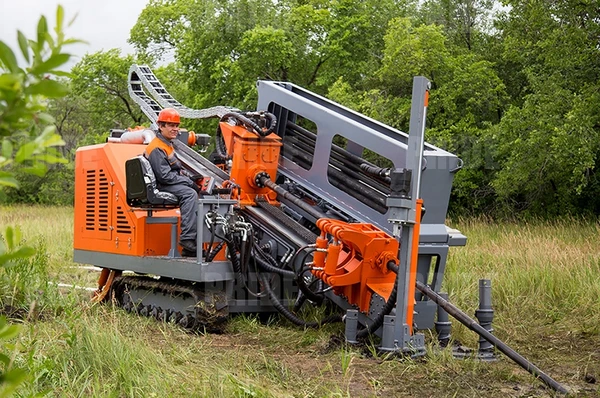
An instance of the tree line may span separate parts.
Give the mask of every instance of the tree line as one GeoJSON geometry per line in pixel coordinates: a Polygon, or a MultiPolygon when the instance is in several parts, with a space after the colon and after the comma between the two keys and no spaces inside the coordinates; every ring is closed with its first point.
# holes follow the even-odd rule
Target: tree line
{"type": "MultiPolygon", "coordinates": [[[[564,215],[596,215],[600,209],[600,180],[597,173],[599,120],[600,12],[594,2],[563,0],[425,0],[150,0],[130,33],[129,41],[136,49],[135,55],[122,55],[118,49],[87,55],[73,68],[66,82],[72,90],[68,96],[50,101],[50,113],[54,117],[57,130],[66,144],[62,149],[70,163],[54,166],[42,177],[26,175],[20,189],[7,189],[0,200],[68,203],[72,198],[72,161],[76,147],[101,141],[110,128],[128,128],[148,122],[129,98],[126,85],[128,69],[132,63],[148,64],[179,102],[196,109],[225,104],[243,109],[255,109],[257,96],[255,85],[257,79],[290,81],[401,130],[408,131],[412,78],[420,74],[432,81],[425,140],[463,158],[464,167],[455,177],[450,210],[455,214],[522,215],[549,217],[564,215]]],[[[215,123],[194,123],[189,126],[197,131],[212,133],[215,123]]]]}

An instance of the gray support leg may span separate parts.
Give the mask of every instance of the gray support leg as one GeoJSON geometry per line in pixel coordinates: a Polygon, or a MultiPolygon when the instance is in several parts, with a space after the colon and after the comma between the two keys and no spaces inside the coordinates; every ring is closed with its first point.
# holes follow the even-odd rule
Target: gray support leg
{"type": "MultiPolygon", "coordinates": [[[[492,323],[494,315],[491,302],[491,281],[486,279],[481,279],[479,282],[479,308],[476,310],[475,315],[480,325],[486,330],[491,333],[493,332],[492,323]]],[[[493,361],[497,359],[494,353],[494,347],[489,341],[482,337],[479,337],[479,347],[477,355],[477,359],[484,361],[493,361]]]]}
{"type": "MultiPolygon", "coordinates": [[[[438,342],[440,347],[443,348],[447,347],[450,341],[451,335],[451,324],[448,313],[440,306],[438,306],[437,313],[437,320],[435,323],[435,329],[438,335],[438,342]]],[[[448,300],[448,293],[440,293],[440,296],[447,300],[448,300]]]]}
{"type": "Polygon", "coordinates": [[[350,309],[346,311],[345,324],[345,337],[347,342],[353,344],[358,343],[357,337],[358,325],[358,320],[359,314],[357,310],[350,309]]]}

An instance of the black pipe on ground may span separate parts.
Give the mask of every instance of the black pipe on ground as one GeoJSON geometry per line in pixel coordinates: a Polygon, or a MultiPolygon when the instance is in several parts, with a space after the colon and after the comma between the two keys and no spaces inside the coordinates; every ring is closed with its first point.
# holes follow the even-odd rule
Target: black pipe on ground
{"type": "Polygon", "coordinates": [[[470,317],[430,288],[430,287],[418,281],[416,281],[416,288],[445,310],[449,314],[459,321],[464,325],[491,343],[495,347],[531,374],[542,381],[547,386],[562,394],[568,394],[569,390],[553,379],[532,363],[515,351],[505,343],[486,330],[470,317]]]}

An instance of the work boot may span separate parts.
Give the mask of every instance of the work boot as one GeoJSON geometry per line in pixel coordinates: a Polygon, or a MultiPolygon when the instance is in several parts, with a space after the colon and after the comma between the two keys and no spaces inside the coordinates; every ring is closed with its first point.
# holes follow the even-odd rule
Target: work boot
{"type": "Polygon", "coordinates": [[[182,256],[185,257],[195,257],[197,256],[197,252],[195,251],[190,251],[184,248],[181,253],[182,256]]]}
{"type": "Polygon", "coordinates": [[[184,255],[183,252],[193,253],[193,255],[191,256],[195,256],[197,251],[197,246],[195,241],[193,240],[183,240],[179,242],[179,243],[183,250],[182,255],[184,255]]]}

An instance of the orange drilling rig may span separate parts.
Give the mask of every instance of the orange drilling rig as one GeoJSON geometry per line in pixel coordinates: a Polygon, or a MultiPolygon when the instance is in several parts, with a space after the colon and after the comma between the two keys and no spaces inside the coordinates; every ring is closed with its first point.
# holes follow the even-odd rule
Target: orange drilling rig
{"type": "Polygon", "coordinates": [[[408,135],[288,82],[258,81],[258,108],[247,112],[223,106],[199,110],[187,108],[171,96],[148,67],[132,65],[129,75],[129,94],[153,123],[151,128],[131,131],[113,130],[105,143],[78,148],[76,155],[74,261],[102,267],[94,300],[111,299],[128,311],[174,323],[192,330],[218,330],[231,313],[279,312],[297,326],[312,327],[344,320],[346,341],[355,342],[372,333],[381,337],[379,350],[417,355],[425,352],[424,336],[417,330],[437,328],[441,339],[449,339],[448,313],[481,335],[479,358],[491,359],[495,347],[559,392],[565,389],[493,336],[489,280],[480,284],[481,301],[476,323],[440,295],[449,247],[464,245],[467,237],[444,225],[454,173],[462,168],[462,161],[454,155],[423,141],[430,82],[424,77],[415,77],[408,135]],[[162,191],[143,152],[154,136],[158,112],[166,107],[175,108],[184,119],[219,118],[212,155],[202,156],[212,136],[182,130],[174,143],[175,154],[189,175],[196,175],[200,193],[197,203],[197,251],[193,257],[182,257],[177,241],[181,221],[176,196],[162,191]],[[306,322],[300,315],[302,306],[329,304],[338,311],[319,322],[306,322]]]}

